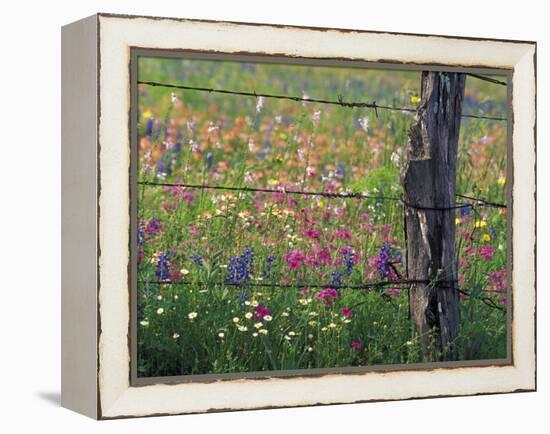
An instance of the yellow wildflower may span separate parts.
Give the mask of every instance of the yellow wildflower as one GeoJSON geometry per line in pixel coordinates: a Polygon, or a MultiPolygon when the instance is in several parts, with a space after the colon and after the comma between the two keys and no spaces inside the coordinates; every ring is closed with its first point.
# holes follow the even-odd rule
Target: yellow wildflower
{"type": "Polygon", "coordinates": [[[506,178],[504,177],[500,177],[497,182],[499,186],[504,186],[506,182],[506,178]]]}
{"type": "Polygon", "coordinates": [[[486,233],[482,235],[484,236],[482,237],[483,241],[488,242],[492,239],[491,238],[489,234],[486,233]]]}
{"type": "Polygon", "coordinates": [[[482,228],[487,226],[487,222],[482,220],[483,221],[476,221],[475,223],[475,227],[478,228],[482,228]]]}
{"type": "Polygon", "coordinates": [[[412,96],[410,100],[412,104],[419,104],[421,101],[421,99],[417,96],[412,96]]]}

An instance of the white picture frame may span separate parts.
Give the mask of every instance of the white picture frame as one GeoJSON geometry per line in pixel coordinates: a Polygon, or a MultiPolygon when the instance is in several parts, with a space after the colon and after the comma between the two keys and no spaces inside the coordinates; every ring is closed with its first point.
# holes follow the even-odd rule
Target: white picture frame
{"type": "Polygon", "coordinates": [[[536,232],[536,137],[536,46],[534,42],[497,40],[254,24],[98,14],[63,27],[62,37],[63,73],[62,126],[63,166],[62,315],[62,405],[92,418],[101,419],[279,407],[528,391],[536,390],[535,306],[536,302],[535,258],[536,232]],[[130,191],[130,79],[131,49],[136,47],[145,49],[287,56],[293,58],[326,59],[438,67],[509,69],[512,82],[512,164],[513,168],[512,267],[513,309],[511,364],[495,366],[445,366],[427,369],[333,373],[264,379],[236,378],[213,381],[189,381],[184,383],[131,385],[129,330],[131,311],[129,265],[130,191]]]}

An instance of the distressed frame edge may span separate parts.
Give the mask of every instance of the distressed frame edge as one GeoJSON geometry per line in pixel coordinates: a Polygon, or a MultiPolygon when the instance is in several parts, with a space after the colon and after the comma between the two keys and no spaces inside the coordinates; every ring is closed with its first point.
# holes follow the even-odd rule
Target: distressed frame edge
{"type": "MultiPolygon", "coordinates": [[[[529,381],[524,385],[528,387],[519,387],[513,390],[500,391],[494,392],[482,392],[479,394],[503,393],[507,393],[517,391],[527,391],[536,390],[536,340],[534,343],[534,362],[535,364],[533,374],[534,374],[533,383],[529,381]]],[[[320,402],[316,403],[300,404],[277,405],[265,407],[251,407],[219,408],[207,409],[203,411],[216,411],[239,410],[257,408],[269,408],[291,406],[301,406],[330,404],[326,402],[320,402]]],[[[150,414],[116,414],[116,409],[113,408],[115,415],[110,411],[106,411],[103,418],[113,418],[126,417],[145,416],[150,414]]],[[[434,395],[416,396],[397,398],[390,398],[390,400],[397,399],[419,399],[437,396],[455,396],[474,395],[479,393],[469,393],[456,395],[452,394],[448,395],[434,395]]],[[[536,63],[536,43],[527,46],[525,52],[531,57],[530,51],[532,50],[532,57],[536,63]]],[[[533,85],[534,95],[536,99],[536,67],[532,77],[527,77],[533,85]]],[[[202,411],[187,411],[183,410],[180,412],[154,413],[154,415],[167,414],[176,414],[202,412],[202,411]]],[[[536,135],[536,107],[533,105],[533,126],[536,135]]],[[[370,402],[375,401],[386,400],[388,399],[366,399],[368,400],[348,401],[351,402],[370,402]]],[[[536,151],[536,136],[533,143],[534,147],[533,151],[536,151]]],[[[536,227],[536,213],[533,219],[536,227]]],[[[346,403],[344,402],[334,402],[334,404],[341,403],[346,403]]],[[[298,27],[293,27],[296,29],[305,29],[298,27]]],[[[447,37],[450,39],[458,39],[453,37],[447,37]]],[[[432,35],[422,35],[422,37],[430,36],[432,35]]],[[[535,186],[534,192],[536,195],[536,184],[535,186]]],[[[536,249],[534,252],[536,262],[536,249]]],[[[368,32],[362,31],[365,33],[370,33],[368,32]]],[[[447,38],[442,36],[437,36],[440,37],[447,38]]],[[[534,241],[536,244],[536,237],[534,241]]],[[[536,310],[532,313],[535,314],[536,310]]],[[[502,42],[500,39],[498,42],[502,42]]],[[[98,347],[98,353],[100,350],[98,347]]],[[[190,20],[182,20],[186,21],[190,20]]]]}

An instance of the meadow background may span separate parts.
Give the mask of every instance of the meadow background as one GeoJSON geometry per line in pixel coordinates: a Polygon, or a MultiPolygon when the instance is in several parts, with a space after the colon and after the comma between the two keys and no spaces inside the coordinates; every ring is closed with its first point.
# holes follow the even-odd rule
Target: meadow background
{"type": "MultiPolygon", "coordinates": [[[[406,277],[402,204],[397,199],[401,194],[399,176],[408,129],[415,113],[341,107],[321,104],[139,86],[138,249],[138,376],[157,376],[410,363],[423,361],[413,323],[408,318],[407,287],[396,282],[406,277]],[[269,192],[172,187],[145,183],[188,184],[274,190],[269,192]],[[285,191],[323,192],[369,196],[341,198],[289,194],[285,191]],[[384,282],[378,287],[363,288],[374,282],[384,282]]],[[[139,80],[326,99],[352,101],[375,101],[381,105],[415,108],[419,101],[420,72],[152,58],[139,58],[139,80]]],[[[506,358],[506,251],[506,214],[504,209],[465,208],[456,212],[458,258],[461,299],[460,360],[506,358]]],[[[456,191],[500,203],[506,203],[506,121],[462,118],[456,191]]],[[[468,77],[463,113],[505,117],[507,109],[506,88],[468,77]]]]}

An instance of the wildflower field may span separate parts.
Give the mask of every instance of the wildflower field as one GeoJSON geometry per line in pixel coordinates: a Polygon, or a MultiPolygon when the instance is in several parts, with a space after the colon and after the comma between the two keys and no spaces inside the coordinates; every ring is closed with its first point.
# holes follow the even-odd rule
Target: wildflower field
{"type": "MultiPolygon", "coordinates": [[[[424,362],[413,322],[409,318],[404,220],[400,174],[413,111],[345,107],[341,105],[221,93],[138,84],[137,240],[137,337],[138,377],[146,377],[400,364],[424,362]]],[[[384,106],[415,108],[420,101],[420,72],[144,57],[139,58],[138,79],[143,82],[178,83],[189,86],[343,101],[374,101],[384,106]]],[[[504,359],[507,354],[507,216],[505,207],[478,207],[473,204],[456,210],[456,240],[460,295],[460,333],[457,344],[461,360],[504,359]]],[[[507,121],[463,117],[460,135],[456,191],[464,195],[506,205],[507,121]]],[[[467,77],[463,114],[507,117],[506,87],[467,77]]],[[[470,203],[468,198],[457,198],[462,203],[470,203]]]]}

